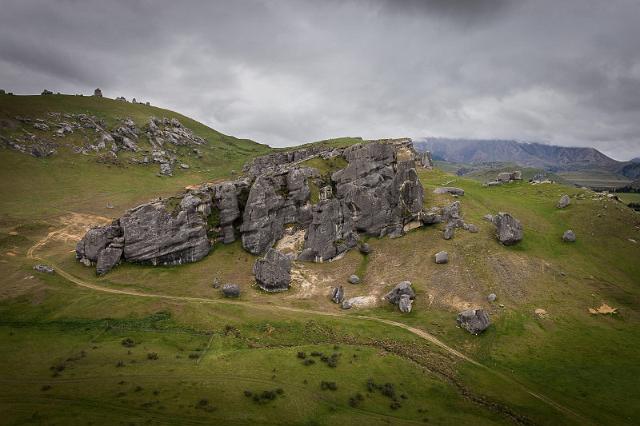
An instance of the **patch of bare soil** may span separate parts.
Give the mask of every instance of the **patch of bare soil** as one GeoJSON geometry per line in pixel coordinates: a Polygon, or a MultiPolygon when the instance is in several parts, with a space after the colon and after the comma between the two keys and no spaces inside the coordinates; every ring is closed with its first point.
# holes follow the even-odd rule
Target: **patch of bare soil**
{"type": "Polygon", "coordinates": [[[605,303],[601,303],[603,304],[600,307],[596,308],[589,308],[588,310],[590,314],[596,315],[601,314],[599,315],[616,314],[617,312],[617,308],[614,308],[605,303]]]}

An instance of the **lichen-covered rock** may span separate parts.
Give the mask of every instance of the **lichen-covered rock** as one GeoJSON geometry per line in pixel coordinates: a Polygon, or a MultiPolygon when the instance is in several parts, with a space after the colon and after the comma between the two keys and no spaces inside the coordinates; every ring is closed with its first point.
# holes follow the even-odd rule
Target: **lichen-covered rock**
{"type": "Polygon", "coordinates": [[[562,195],[558,202],[556,206],[558,209],[562,209],[565,208],[570,205],[570,198],[568,195],[564,194],[565,195],[562,195]]]}
{"type": "Polygon", "coordinates": [[[394,304],[398,304],[402,295],[408,295],[411,299],[415,298],[415,292],[411,286],[411,282],[407,281],[403,281],[398,284],[388,293],[384,297],[389,303],[394,304]]]}
{"type": "Polygon", "coordinates": [[[516,219],[507,213],[500,212],[495,216],[493,218],[493,222],[496,226],[497,231],[496,234],[497,239],[504,245],[514,245],[523,239],[523,229],[521,223],[516,219]]]}
{"type": "Polygon", "coordinates": [[[573,230],[568,230],[563,233],[562,240],[565,242],[575,242],[576,240],[576,236],[573,230]]]}
{"type": "Polygon", "coordinates": [[[228,283],[223,285],[222,290],[224,297],[231,298],[236,298],[240,296],[240,288],[238,284],[228,283]]]}
{"type": "Polygon", "coordinates": [[[466,310],[458,314],[457,318],[457,322],[460,327],[466,330],[470,333],[476,335],[482,332],[489,327],[490,323],[489,315],[485,311],[481,309],[475,310],[466,310]]]}
{"type": "Polygon", "coordinates": [[[334,303],[338,304],[342,303],[342,302],[344,298],[344,290],[342,285],[335,287],[332,291],[331,295],[331,299],[334,303]]]}
{"type": "Polygon", "coordinates": [[[444,230],[443,234],[443,238],[446,240],[451,240],[455,235],[455,226],[449,225],[447,225],[444,230]]]}
{"type": "Polygon", "coordinates": [[[412,299],[408,294],[402,294],[399,299],[398,304],[399,310],[403,313],[407,313],[411,312],[413,300],[412,299]]]}
{"type": "Polygon", "coordinates": [[[277,292],[289,290],[291,279],[290,273],[291,269],[291,261],[289,257],[271,248],[267,252],[264,258],[258,259],[254,266],[254,272],[258,286],[262,289],[268,292],[277,292]]]}

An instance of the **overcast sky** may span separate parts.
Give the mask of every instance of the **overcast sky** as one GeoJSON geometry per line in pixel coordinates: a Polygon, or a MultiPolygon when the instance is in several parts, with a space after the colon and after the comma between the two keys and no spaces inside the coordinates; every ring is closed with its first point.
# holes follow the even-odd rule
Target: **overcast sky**
{"type": "Polygon", "coordinates": [[[66,93],[90,93],[99,86],[107,97],[133,97],[186,114],[222,132],[275,146],[291,145],[339,136],[387,137],[424,136],[503,138],[580,146],[593,146],[621,161],[640,154],[640,0],[388,0],[316,1],[240,0],[214,1],[0,0],[0,88],[18,93],[38,93],[45,88],[66,93]]]}

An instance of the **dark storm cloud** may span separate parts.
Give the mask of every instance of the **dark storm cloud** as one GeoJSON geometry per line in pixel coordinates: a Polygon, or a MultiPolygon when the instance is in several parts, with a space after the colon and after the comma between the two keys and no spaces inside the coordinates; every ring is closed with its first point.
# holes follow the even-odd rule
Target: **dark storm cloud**
{"type": "Polygon", "coordinates": [[[330,0],[323,2],[289,0],[187,1],[67,1],[6,0],[0,1],[0,87],[20,93],[34,93],[46,88],[67,93],[89,92],[99,85],[107,96],[135,97],[188,114],[224,132],[278,146],[346,135],[370,137],[409,136],[495,137],[594,146],[617,158],[640,155],[640,55],[637,42],[640,38],[640,3],[633,0],[598,1],[588,0],[545,1],[469,0],[330,0]]]}

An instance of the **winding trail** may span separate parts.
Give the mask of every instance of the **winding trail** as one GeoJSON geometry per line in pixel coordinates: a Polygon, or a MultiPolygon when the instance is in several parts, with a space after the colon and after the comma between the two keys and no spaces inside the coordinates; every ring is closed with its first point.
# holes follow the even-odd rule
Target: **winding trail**
{"type": "Polygon", "coordinates": [[[251,302],[243,302],[224,299],[211,299],[196,297],[168,295],[110,288],[87,282],[65,271],[52,261],[38,256],[35,252],[43,247],[51,238],[66,234],[64,228],[51,232],[45,237],[34,244],[27,252],[28,259],[44,261],[53,266],[57,274],[78,286],[91,290],[105,293],[138,297],[207,304],[221,304],[241,306],[270,311],[277,310],[323,316],[340,317],[372,321],[403,329],[435,345],[458,358],[484,370],[517,387],[529,395],[558,411],[568,416],[582,425],[587,424],[593,424],[593,422],[575,411],[556,402],[550,398],[533,391],[514,379],[498,371],[478,362],[449,346],[427,331],[396,321],[371,316],[347,314],[340,312],[331,312],[277,305],[268,305],[251,302]]]}

